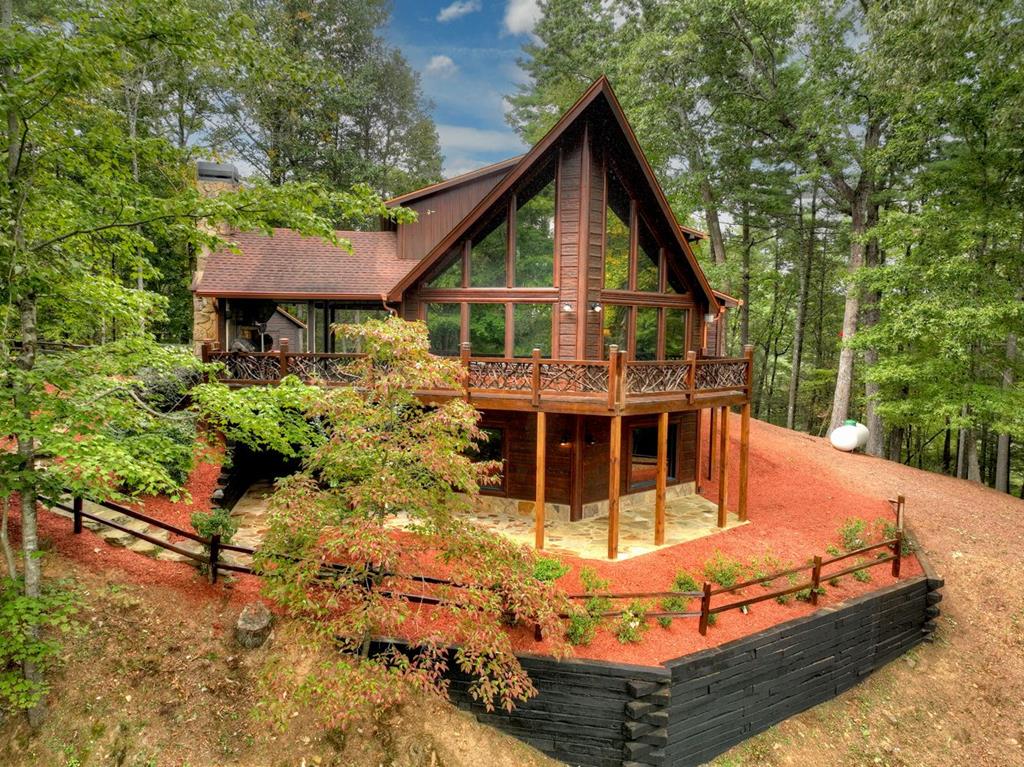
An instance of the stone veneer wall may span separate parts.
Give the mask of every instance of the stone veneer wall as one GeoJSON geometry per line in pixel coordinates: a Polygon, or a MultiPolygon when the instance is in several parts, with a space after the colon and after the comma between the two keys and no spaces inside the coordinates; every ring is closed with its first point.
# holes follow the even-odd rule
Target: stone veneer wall
{"type": "Polygon", "coordinates": [[[520,658],[540,693],[511,712],[484,710],[469,694],[469,679],[458,671],[450,674],[451,696],[457,704],[474,712],[479,720],[511,734],[566,764],[599,767],[685,766],[702,764],[742,741],[799,712],[833,698],[922,641],[928,641],[934,631],[943,582],[918,555],[926,573],[729,643],[667,662],[658,668],[592,661],[529,656],[520,658]]]}

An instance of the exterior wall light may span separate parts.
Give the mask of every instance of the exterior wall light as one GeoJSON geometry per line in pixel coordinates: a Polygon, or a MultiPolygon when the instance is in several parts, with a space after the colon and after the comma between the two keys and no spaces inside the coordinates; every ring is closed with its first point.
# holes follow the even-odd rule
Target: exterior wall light
{"type": "Polygon", "coordinates": [[[571,303],[567,302],[566,302],[562,304],[562,311],[566,313],[568,313],[572,312],[573,308],[571,303]]]}
{"type": "Polygon", "coordinates": [[[602,306],[599,302],[594,302],[590,304],[590,309],[592,312],[599,313],[602,311],[602,306]]]}
{"type": "Polygon", "coordinates": [[[706,324],[712,324],[717,321],[718,315],[714,313],[707,313],[704,317],[706,324]]]}

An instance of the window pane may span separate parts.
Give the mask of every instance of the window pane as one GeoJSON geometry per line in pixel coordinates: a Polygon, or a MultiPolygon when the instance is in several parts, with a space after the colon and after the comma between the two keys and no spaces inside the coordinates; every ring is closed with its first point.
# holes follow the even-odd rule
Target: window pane
{"type": "Polygon", "coordinates": [[[608,358],[608,348],[615,343],[621,351],[626,349],[627,334],[626,335],[629,312],[629,306],[606,305],[603,309],[604,321],[603,331],[604,339],[605,358],[608,358]]]}
{"type": "Polygon", "coordinates": [[[605,244],[605,266],[604,285],[606,289],[624,290],[629,288],[629,212],[630,208],[628,195],[614,174],[609,173],[608,178],[605,244]]]}
{"type": "Polygon", "coordinates": [[[461,312],[459,304],[449,303],[432,303],[427,305],[426,318],[431,352],[438,355],[455,356],[459,354],[461,323],[461,312]]]}
{"type": "Polygon", "coordinates": [[[470,287],[506,287],[507,222],[505,218],[501,218],[491,230],[472,243],[469,271],[470,271],[470,287]]]}
{"type": "MultiPolygon", "coordinates": [[[[630,488],[655,486],[657,474],[657,435],[658,431],[656,426],[633,427],[631,435],[630,476],[630,488]]],[[[667,474],[670,481],[677,478],[677,463],[678,425],[670,422],[667,439],[667,474]]]]}
{"type": "Polygon", "coordinates": [[[659,285],[659,245],[645,224],[641,221],[639,226],[638,241],[637,289],[643,291],[658,291],[659,285]]]}
{"type": "Polygon", "coordinates": [[[687,345],[686,340],[686,311],[677,309],[666,309],[665,332],[665,359],[681,359],[685,357],[687,345]]]}
{"type": "Polygon", "coordinates": [[[474,356],[505,356],[505,304],[470,304],[470,310],[469,329],[471,352],[474,356]]]}
{"type": "Polygon", "coordinates": [[[651,307],[638,307],[636,311],[636,339],[635,360],[652,360],[657,358],[658,318],[659,309],[651,307]]]}
{"type": "Polygon", "coordinates": [[[310,331],[312,343],[308,344],[314,352],[320,353],[325,351],[326,318],[325,305],[322,303],[315,304],[311,319],[310,327],[310,331]]]}
{"type": "Polygon", "coordinates": [[[461,250],[457,253],[452,255],[453,260],[447,267],[428,282],[426,286],[434,288],[458,288],[462,286],[462,263],[461,250]]]}
{"type": "Polygon", "coordinates": [[[553,287],[554,256],[555,202],[555,184],[552,179],[541,190],[518,208],[516,219],[515,285],[519,287],[553,287]]]}
{"type": "Polygon", "coordinates": [[[514,326],[514,343],[513,356],[520,357],[531,356],[533,348],[539,348],[542,357],[551,357],[552,304],[515,304],[513,308],[514,326]]]}
{"type": "MultiPolygon", "coordinates": [[[[370,319],[382,320],[387,318],[388,312],[383,309],[358,307],[333,307],[333,324],[360,324],[370,319]]],[[[334,351],[344,353],[362,353],[362,342],[360,338],[351,338],[338,333],[333,333],[334,339],[334,351]]]]}

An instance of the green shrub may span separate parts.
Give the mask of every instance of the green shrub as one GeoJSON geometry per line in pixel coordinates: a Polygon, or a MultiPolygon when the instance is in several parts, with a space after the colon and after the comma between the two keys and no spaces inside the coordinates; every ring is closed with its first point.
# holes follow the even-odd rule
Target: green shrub
{"type": "MultiPolygon", "coordinates": [[[[854,579],[859,582],[864,583],[870,582],[872,579],[870,571],[867,568],[862,570],[858,570],[852,573],[854,579]]],[[[854,564],[862,564],[862,559],[857,559],[854,564]]]]}
{"type": "Polygon", "coordinates": [[[842,524],[839,529],[839,535],[843,546],[846,551],[851,551],[862,548],[868,545],[866,538],[867,522],[859,518],[847,518],[842,524]]]}
{"type": "Polygon", "coordinates": [[[606,591],[610,585],[610,581],[599,577],[594,569],[590,567],[583,567],[580,572],[580,581],[585,591],[590,592],[595,592],[606,591]]]}
{"type": "Polygon", "coordinates": [[[831,577],[828,582],[830,586],[834,587],[838,587],[841,582],[841,577],[831,577]]]}
{"type": "MultiPolygon", "coordinates": [[[[896,538],[899,531],[895,523],[884,520],[878,520],[877,524],[878,530],[879,540],[890,540],[896,538]]],[[[913,554],[914,548],[912,544],[906,536],[903,536],[901,544],[901,555],[913,554]]]]}
{"type": "MultiPolygon", "coordinates": [[[[230,543],[238,528],[238,522],[233,518],[228,510],[220,507],[216,507],[208,512],[196,512],[191,515],[191,524],[198,534],[207,539],[219,533],[221,543],[230,543]]],[[[206,556],[210,556],[210,547],[204,544],[203,548],[206,556]]],[[[202,572],[206,572],[208,565],[204,563],[199,567],[202,572]]]]}
{"type": "Polygon", "coordinates": [[[673,583],[673,591],[680,591],[698,592],[702,590],[702,586],[697,581],[688,571],[681,571],[676,574],[673,583]]]}
{"type": "Polygon", "coordinates": [[[831,557],[836,557],[840,556],[842,552],[839,547],[834,544],[830,544],[826,547],[825,552],[831,557]]]}
{"type": "Polygon", "coordinates": [[[826,594],[826,590],[820,586],[816,589],[809,587],[800,591],[796,592],[795,596],[797,600],[802,601],[809,602],[813,593],[816,591],[819,596],[826,594]]]}
{"type": "Polygon", "coordinates": [[[716,551],[714,556],[704,564],[704,574],[707,579],[727,589],[739,582],[744,570],[744,565],[739,561],[726,556],[720,551],[716,551]]]}
{"type": "Polygon", "coordinates": [[[716,625],[718,620],[718,614],[713,613],[708,615],[707,624],[712,627],[716,625]]]}
{"type": "Polygon", "coordinates": [[[595,596],[586,600],[584,607],[587,613],[593,617],[601,617],[603,613],[610,612],[612,605],[612,601],[606,597],[599,597],[595,596]]]}
{"type": "Polygon", "coordinates": [[[539,557],[535,562],[533,572],[533,576],[538,580],[544,582],[554,581],[563,576],[569,571],[569,567],[559,560],[548,557],[539,557]]]}
{"type": "Polygon", "coordinates": [[[647,629],[646,614],[649,607],[643,602],[638,600],[633,602],[625,609],[616,626],[615,631],[616,636],[621,643],[639,643],[647,629]]]}
{"type": "Polygon", "coordinates": [[[671,616],[658,616],[657,620],[659,624],[662,628],[666,629],[670,628],[673,620],[671,616]]]}
{"type": "Polygon", "coordinates": [[[689,605],[689,598],[677,596],[663,598],[659,604],[664,612],[686,612],[689,605]]]}
{"type": "Polygon", "coordinates": [[[594,637],[598,622],[593,616],[585,612],[571,614],[566,630],[566,638],[569,643],[575,646],[585,646],[590,644],[594,637]]]}
{"type": "MultiPolygon", "coordinates": [[[[776,601],[780,604],[785,605],[790,603],[793,599],[793,593],[788,594],[782,594],[776,597],[776,601]]],[[[796,573],[791,573],[785,577],[789,586],[792,587],[798,582],[798,577],[796,573]]]]}
{"type": "Polygon", "coordinates": [[[14,711],[34,708],[49,690],[45,672],[55,666],[60,657],[61,647],[58,636],[79,629],[73,617],[78,610],[77,593],[66,583],[55,582],[46,586],[41,597],[35,598],[24,596],[23,581],[3,577],[0,581],[0,711],[14,711]],[[23,662],[30,659],[41,673],[43,681],[36,682],[25,679],[22,672],[23,662]]]}

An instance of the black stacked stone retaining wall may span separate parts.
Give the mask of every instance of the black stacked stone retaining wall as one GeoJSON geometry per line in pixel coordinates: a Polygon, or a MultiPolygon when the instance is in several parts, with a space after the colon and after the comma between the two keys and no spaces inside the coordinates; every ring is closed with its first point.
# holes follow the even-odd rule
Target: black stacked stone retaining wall
{"type": "Polygon", "coordinates": [[[540,694],[511,712],[486,712],[467,694],[469,679],[453,673],[451,689],[454,702],[474,712],[479,720],[524,740],[545,753],[568,764],[601,767],[664,765],[679,767],[701,764],[740,742],[797,713],[832,698],[919,643],[928,640],[934,630],[942,583],[922,560],[925,574],[718,647],[672,660],[660,668],[528,656],[521,659],[540,694]]]}

